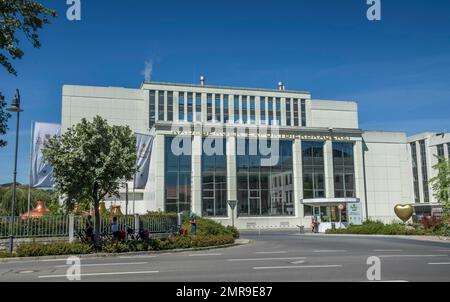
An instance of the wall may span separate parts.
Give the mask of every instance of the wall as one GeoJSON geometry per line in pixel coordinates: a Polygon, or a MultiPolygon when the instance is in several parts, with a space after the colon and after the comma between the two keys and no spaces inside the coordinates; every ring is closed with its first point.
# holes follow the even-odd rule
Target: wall
{"type": "Polygon", "coordinates": [[[318,100],[314,100],[310,101],[307,101],[307,127],[343,128],[358,129],[358,108],[355,102],[332,101],[318,100]]]}

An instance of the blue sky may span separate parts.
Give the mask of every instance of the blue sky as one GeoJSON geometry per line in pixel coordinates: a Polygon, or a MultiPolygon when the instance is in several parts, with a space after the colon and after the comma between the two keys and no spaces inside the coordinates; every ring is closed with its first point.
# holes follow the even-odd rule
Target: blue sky
{"type": "MultiPolygon", "coordinates": [[[[360,127],[367,130],[384,130],[405,131],[410,134],[428,131],[450,131],[450,0],[382,0],[382,21],[370,22],[366,19],[367,0],[253,1],[248,0],[206,1],[166,1],[138,0],[116,1],[98,0],[82,1],[82,21],[71,22],[66,19],[66,0],[40,1],[57,10],[59,16],[40,33],[42,49],[34,49],[25,40],[20,39],[26,57],[13,63],[18,71],[18,77],[11,76],[0,68],[0,90],[8,99],[12,98],[15,88],[21,89],[24,112],[21,120],[18,181],[27,184],[30,130],[31,120],[60,123],[62,84],[73,84],[138,88],[143,79],[144,61],[153,61],[152,80],[188,83],[197,83],[201,74],[206,75],[208,84],[255,87],[276,88],[277,81],[284,81],[288,89],[312,91],[313,98],[326,99],[355,100],[359,103],[360,127]]],[[[0,150],[0,183],[12,182],[15,117],[10,120],[9,146],[0,150]]]]}

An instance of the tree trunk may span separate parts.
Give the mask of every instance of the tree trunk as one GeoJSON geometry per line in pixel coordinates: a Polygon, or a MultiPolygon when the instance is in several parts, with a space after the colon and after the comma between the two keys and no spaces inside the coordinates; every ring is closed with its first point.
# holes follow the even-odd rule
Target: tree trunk
{"type": "Polygon", "coordinates": [[[101,233],[100,229],[101,225],[99,207],[99,202],[98,200],[94,200],[94,204],[95,222],[95,246],[96,250],[99,250],[101,248],[101,244],[100,239],[101,233]]]}

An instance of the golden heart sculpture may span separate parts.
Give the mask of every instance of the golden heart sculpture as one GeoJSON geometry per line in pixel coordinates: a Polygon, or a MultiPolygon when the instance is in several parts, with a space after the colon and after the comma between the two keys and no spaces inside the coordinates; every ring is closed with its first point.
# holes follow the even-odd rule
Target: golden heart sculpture
{"type": "Polygon", "coordinates": [[[402,205],[398,204],[400,205],[396,205],[394,209],[395,213],[399,219],[400,218],[403,222],[407,222],[413,215],[413,211],[414,213],[413,207],[410,205],[402,205]]]}

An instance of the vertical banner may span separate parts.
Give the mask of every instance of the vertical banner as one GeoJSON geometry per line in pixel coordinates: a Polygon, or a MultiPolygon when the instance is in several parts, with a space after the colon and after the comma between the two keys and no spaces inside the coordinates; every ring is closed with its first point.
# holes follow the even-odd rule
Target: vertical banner
{"type": "Polygon", "coordinates": [[[149,169],[150,161],[152,150],[154,137],[153,135],[135,134],[136,138],[136,150],[137,154],[136,165],[138,169],[137,173],[135,174],[134,185],[136,189],[145,189],[149,176],[149,169]]]}
{"type": "Polygon", "coordinates": [[[36,122],[34,126],[34,132],[32,152],[31,169],[31,186],[35,188],[41,187],[44,188],[49,188],[54,185],[53,174],[52,176],[53,168],[49,164],[44,161],[43,154],[42,152],[47,141],[55,136],[61,137],[61,126],[57,124],[41,123],[36,122]]]}

